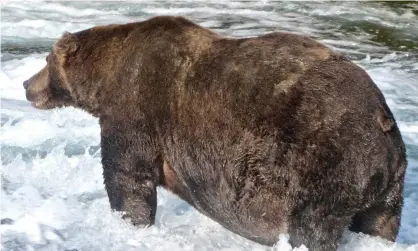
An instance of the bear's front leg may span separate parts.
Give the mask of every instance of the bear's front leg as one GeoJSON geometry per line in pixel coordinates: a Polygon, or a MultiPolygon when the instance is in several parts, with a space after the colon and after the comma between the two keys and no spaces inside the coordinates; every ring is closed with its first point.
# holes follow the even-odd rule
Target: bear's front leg
{"type": "Polygon", "coordinates": [[[156,187],[158,185],[160,170],[162,163],[157,153],[151,143],[151,137],[145,133],[140,133],[137,128],[132,128],[118,124],[112,125],[101,123],[101,147],[104,182],[108,194],[111,207],[114,210],[123,212],[125,218],[129,218],[134,225],[150,225],[154,224],[157,200],[156,187]]]}

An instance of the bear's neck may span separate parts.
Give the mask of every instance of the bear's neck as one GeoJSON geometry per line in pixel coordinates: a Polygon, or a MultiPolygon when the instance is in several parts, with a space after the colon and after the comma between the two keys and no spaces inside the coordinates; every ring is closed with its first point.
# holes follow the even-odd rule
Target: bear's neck
{"type": "Polygon", "coordinates": [[[123,39],[123,46],[114,40],[100,48],[95,48],[82,62],[85,67],[83,75],[87,76],[86,81],[76,80],[81,87],[76,94],[77,100],[76,105],[96,117],[107,116],[117,116],[121,114],[135,118],[149,112],[166,112],[169,106],[168,101],[181,87],[184,83],[189,71],[204,51],[211,47],[214,41],[221,37],[213,33],[202,33],[198,36],[199,32],[185,30],[174,38],[165,33],[150,37],[145,41],[139,36],[132,35],[123,39]]]}

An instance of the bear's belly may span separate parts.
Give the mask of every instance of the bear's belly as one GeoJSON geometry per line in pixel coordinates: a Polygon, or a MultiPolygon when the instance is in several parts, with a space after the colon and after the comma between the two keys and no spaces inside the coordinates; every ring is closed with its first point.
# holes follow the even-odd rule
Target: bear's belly
{"type": "MultiPolygon", "coordinates": [[[[217,222],[227,229],[244,237],[262,244],[271,245],[275,244],[278,240],[280,234],[287,232],[287,223],[288,219],[283,206],[284,204],[278,201],[268,201],[263,197],[256,197],[250,200],[241,201],[225,200],[225,197],[210,190],[209,186],[206,194],[200,194],[187,187],[182,181],[167,161],[164,161],[163,169],[164,181],[163,186],[190,204],[200,212],[217,222]],[[200,199],[204,197],[207,198],[206,200],[200,199]]],[[[205,184],[200,185],[205,186],[205,184]]]]}
{"type": "Polygon", "coordinates": [[[190,204],[193,205],[191,197],[189,196],[189,192],[187,191],[187,187],[184,186],[182,182],[178,177],[174,170],[171,167],[169,163],[165,160],[164,159],[163,168],[163,182],[162,186],[166,189],[172,192],[190,204]]]}

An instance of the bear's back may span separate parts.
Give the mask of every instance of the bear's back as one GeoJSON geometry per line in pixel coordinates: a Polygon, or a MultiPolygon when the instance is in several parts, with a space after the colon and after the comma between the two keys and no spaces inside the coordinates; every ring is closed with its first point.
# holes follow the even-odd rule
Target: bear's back
{"type": "MultiPolygon", "coordinates": [[[[258,37],[237,39],[221,38],[214,41],[210,48],[201,53],[198,60],[189,68],[185,80],[176,96],[182,99],[178,101],[189,115],[194,113],[193,109],[205,109],[205,118],[211,120],[218,116],[229,117],[228,122],[240,120],[241,124],[246,124],[253,128],[258,128],[260,124],[270,123],[275,119],[280,121],[285,117],[293,116],[304,93],[313,89],[324,90],[328,87],[319,82],[307,87],[304,80],[318,74],[317,68],[326,62],[349,62],[340,55],[335,53],[325,46],[308,37],[295,34],[278,32],[258,37]]],[[[318,92],[316,102],[322,99],[322,94],[318,92]]],[[[358,71],[353,64],[353,71],[358,71]]],[[[217,118],[218,123],[223,119],[217,118]]]]}

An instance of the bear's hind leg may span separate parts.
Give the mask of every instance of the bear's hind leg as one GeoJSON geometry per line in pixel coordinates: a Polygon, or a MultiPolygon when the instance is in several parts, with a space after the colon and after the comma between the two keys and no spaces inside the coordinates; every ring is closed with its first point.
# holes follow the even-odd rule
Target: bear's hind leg
{"type": "Polygon", "coordinates": [[[396,193],[391,193],[387,196],[385,200],[374,204],[370,207],[356,214],[353,218],[352,223],[349,230],[354,232],[359,233],[359,232],[373,236],[379,236],[386,239],[391,241],[395,241],[399,231],[400,223],[400,218],[402,207],[403,202],[402,189],[397,189],[396,193]]]}

